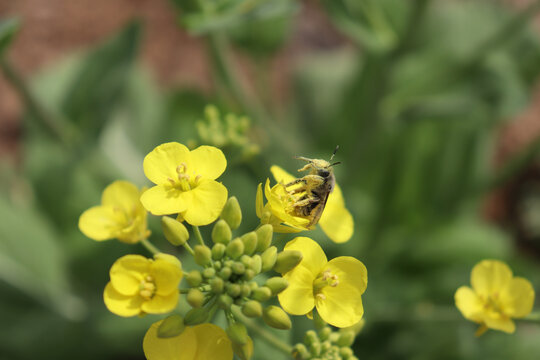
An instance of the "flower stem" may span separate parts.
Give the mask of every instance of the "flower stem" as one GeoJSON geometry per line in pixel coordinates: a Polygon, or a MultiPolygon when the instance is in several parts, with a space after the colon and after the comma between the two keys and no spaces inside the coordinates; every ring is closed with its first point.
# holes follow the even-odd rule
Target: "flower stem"
{"type": "Polygon", "coordinates": [[[205,243],[203,239],[198,226],[192,226],[195,238],[197,239],[200,244],[204,246],[205,244],[205,243]]]}
{"type": "Polygon", "coordinates": [[[244,316],[234,309],[231,309],[235,317],[243,322],[247,328],[269,344],[275,347],[283,353],[291,356],[293,348],[288,344],[284,342],[280,339],[259,325],[254,321],[248,319],[244,316]]]}
{"type": "Polygon", "coordinates": [[[40,123],[48,132],[66,146],[71,145],[65,130],[67,124],[60,125],[45,109],[42,105],[36,98],[23,77],[18,71],[6,58],[0,58],[0,68],[5,75],[6,79],[17,93],[30,113],[32,114],[34,119],[40,123]]]}
{"type": "Polygon", "coordinates": [[[142,239],[144,240],[141,240],[141,244],[150,252],[154,255],[161,253],[161,251],[146,239],[142,239]]]}
{"type": "Polygon", "coordinates": [[[540,322],[540,311],[536,311],[538,312],[533,312],[523,318],[522,320],[536,322],[540,322]]]}

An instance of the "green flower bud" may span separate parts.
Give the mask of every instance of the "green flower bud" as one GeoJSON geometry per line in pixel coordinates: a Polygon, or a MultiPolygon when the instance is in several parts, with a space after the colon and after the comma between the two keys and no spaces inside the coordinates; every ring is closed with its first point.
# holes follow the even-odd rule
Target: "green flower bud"
{"type": "Polygon", "coordinates": [[[171,244],[176,246],[180,246],[185,244],[189,238],[189,233],[186,227],[180,222],[172,218],[167,216],[163,216],[161,220],[162,227],[164,236],[171,244]]]}
{"type": "Polygon", "coordinates": [[[187,273],[185,277],[190,287],[195,287],[199,286],[202,282],[202,276],[200,271],[196,270],[193,270],[188,273],[187,273]]]}
{"type": "Polygon", "coordinates": [[[227,222],[231,229],[235,230],[240,226],[242,219],[242,214],[240,206],[236,197],[233,196],[229,198],[223,209],[221,214],[221,218],[227,222]]]}
{"type": "Polygon", "coordinates": [[[223,292],[224,288],[225,285],[223,280],[220,278],[213,278],[210,282],[211,287],[212,291],[213,292],[217,294],[223,292]]]}
{"type": "Polygon", "coordinates": [[[273,229],[272,225],[268,224],[266,224],[261,226],[254,232],[256,232],[258,241],[257,242],[256,252],[262,252],[264,251],[271,245],[273,233],[273,229]]]}
{"type": "Polygon", "coordinates": [[[263,310],[262,306],[259,301],[252,300],[248,300],[242,307],[242,312],[245,316],[253,318],[254,317],[258,317],[262,316],[263,310]]]}
{"type": "Polygon", "coordinates": [[[314,343],[309,346],[310,351],[313,356],[317,356],[321,355],[321,344],[319,343],[314,343]]]}
{"type": "Polygon", "coordinates": [[[167,317],[163,321],[159,326],[157,332],[157,336],[160,338],[168,338],[177,336],[181,334],[185,329],[184,320],[180,315],[175,314],[167,317]]]}
{"type": "Polygon", "coordinates": [[[270,270],[274,267],[277,257],[277,248],[274,246],[272,246],[263,252],[261,256],[262,260],[262,267],[261,272],[265,272],[270,270]]]}
{"type": "Polygon", "coordinates": [[[251,295],[251,291],[252,291],[250,286],[248,286],[250,285],[245,283],[241,285],[241,293],[242,297],[249,297],[251,295]]]}
{"type": "Polygon", "coordinates": [[[316,343],[318,344],[319,342],[319,338],[316,332],[312,330],[308,330],[305,334],[304,341],[305,344],[309,346],[316,343]]]}
{"type": "Polygon", "coordinates": [[[332,345],[330,342],[326,341],[325,341],[321,343],[321,352],[324,353],[328,352],[331,349],[332,345]]]}
{"type": "Polygon", "coordinates": [[[256,289],[252,290],[252,294],[251,298],[255,300],[260,302],[264,302],[271,298],[272,294],[272,292],[269,287],[263,286],[256,289]]]}
{"type": "Polygon", "coordinates": [[[311,357],[311,355],[304,344],[296,344],[293,349],[293,356],[294,358],[299,360],[310,359],[311,357]]]}
{"type": "Polygon", "coordinates": [[[252,260],[250,256],[246,255],[242,255],[240,258],[240,262],[244,264],[246,266],[244,267],[249,267],[249,264],[250,266],[252,260]]]}
{"type": "Polygon", "coordinates": [[[243,276],[243,279],[248,281],[252,279],[256,276],[256,273],[251,269],[246,269],[243,276]]]}
{"type": "Polygon", "coordinates": [[[226,286],[226,288],[227,294],[234,298],[235,298],[241,294],[241,286],[237,284],[229,283],[226,286]]]}
{"type": "Polygon", "coordinates": [[[224,265],[227,267],[231,267],[234,262],[234,260],[229,259],[224,261],[224,265]]]}
{"type": "Polygon", "coordinates": [[[339,332],[339,336],[337,342],[336,342],[338,346],[345,347],[350,347],[354,342],[356,334],[353,330],[343,330],[339,332]]]}
{"type": "Polygon", "coordinates": [[[243,241],[244,245],[244,254],[251,255],[252,255],[255,250],[257,246],[257,241],[258,241],[256,233],[252,231],[245,234],[241,236],[241,240],[243,241]]]}
{"type": "Polygon", "coordinates": [[[320,329],[318,333],[319,337],[322,341],[328,340],[332,332],[332,330],[327,326],[326,326],[321,329],[320,329]]]}
{"type": "Polygon", "coordinates": [[[219,273],[219,277],[223,279],[224,280],[228,280],[232,274],[232,271],[230,267],[226,266],[221,269],[219,273]]]}
{"type": "Polygon", "coordinates": [[[260,255],[256,254],[251,259],[251,263],[250,261],[249,268],[251,269],[256,273],[254,274],[258,274],[261,272],[262,266],[262,259],[260,255]]]}
{"type": "Polygon", "coordinates": [[[201,324],[207,321],[209,317],[209,315],[208,311],[204,308],[195,308],[188,311],[188,312],[185,317],[184,320],[185,325],[192,326],[196,325],[201,324]]]}
{"type": "Polygon", "coordinates": [[[287,288],[288,284],[287,280],[281,277],[272,277],[266,281],[265,286],[267,286],[271,291],[273,296],[277,295],[278,294],[287,288]]]}
{"type": "Polygon", "coordinates": [[[240,238],[237,238],[233,240],[227,245],[226,251],[227,255],[232,258],[235,259],[239,258],[244,252],[244,244],[240,238]]]}
{"type": "Polygon", "coordinates": [[[253,342],[249,336],[247,336],[248,340],[247,340],[246,344],[242,345],[238,344],[239,343],[232,342],[232,347],[235,354],[242,360],[250,360],[253,354],[253,342]]]}
{"type": "Polygon", "coordinates": [[[233,303],[233,299],[229,295],[225,294],[221,294],[218,298],[217,302],[219,307],[222,309],[229,309],[233,303]]]}
{"type": "Polygon", "coordinates": [[[340,356],[345,359],[348,359],[354,355],[354,354],[351,348],[349,347],[341,347],[339,351],[340,356]]]}
{"type": "Polygon", "coordinates": [[[193,288],[188,291],[186,298],[189,304],[194,308],[201,308],[204,302],[204,295],[199,289],[193,288]]]}
{"type": "Polygon", "coordinates": [[[273,270],[282,274],[283,274],[291,270],[298,265],[301,261],[303,257],[301,251],[291,250],[286,250],[279,253],[276,260],[273,270]]]}
{"type": "Polygon", "coordinates": [[[206,266],[210,264],[211,262],[212,253],[210,248],[206,246],[202,245],[198,245],[194,247],[194,255],[195,261],[198,265],[202,266],[206,266]]]}
{"type": "Polygon", "coordinates": [[[257,282],[256,281],[252,281],[247,284],[251,287],[250,288],[252,291],[258,288],[259,287],[257,282]]]}
{"type": "Polygon", "coordinates": [[[221,269],[222,267],[222,262],[219,260],[215,261],[214,260],[213,267],[213,268],[217,271],[221,269]]]}
{"type": "Polygon", "coordinates": [[[279,307],[271,305],[264,309],[263,314],[263,319],[266,324],[277,329],[285,330],[290,329],[292,325],[289,316],[279,307]]]}
{"type": "Polygon", "coordinates": [[[222,259],[226,249],[226,245],[225,245],[221,243],[216,243],[212,248],[212,259],[216,260],[220,260],[222,259]]]}
{"type": "Polygon", "coordinates": [[[247,330],[244,324],[239,322],[236,322],[232,324],[227,328],[226,332],[228,336],[233,343],[236,343],[242,345],[246,344],[248,340],[248,337],[247,330]]]}
{"type": "Polygon", "coordinates": [[[214,277],[216,272],[215,269],[211,268],[207,268],[202,271],[202,273],[203,277],[207,279],[213,278],[214,277]]]}
{"type": "Polygon", "coordinates": [[[212,237],[212,241],[216,244],[220,243],[225,244],[225,245],[229,243],[232,238],[232,233],[231,229],[225,220],[221,219],[221,220],[217,221],[213,228],[211,236],[212,237]]]}
{"type": "Polygon", "coordinates": [[[243,274],[245,271],[245,265],[240,262],[235,262],[231,268],[233,273],[239,275],[243,274]]]}

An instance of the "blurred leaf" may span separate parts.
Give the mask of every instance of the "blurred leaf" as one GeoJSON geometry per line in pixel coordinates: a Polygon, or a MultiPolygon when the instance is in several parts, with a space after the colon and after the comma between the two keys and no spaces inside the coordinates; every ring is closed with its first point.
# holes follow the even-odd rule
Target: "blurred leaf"
{"type": "Polygon", "coordinates": [[[441,267],[447,265],[454,265],[461,264],[469,266],[483,259],[498,259],[505,260],[511,255],[510,246],[511,243],[509,235],[500,230],[495,227],[477,220],[469,219],[465,218],[448,224],[430,233],[427,237],[430,241],[424,241],[415,245],[415,251],[410,254],[413,262],[427,266],[432,266],[441,267]]]}
{"type": "Polygon", "coordinates": [[[61,105],[61,110],[64,116],[77,125],[83,135],[88,138],[97,136],[109,118],[112,111],[122,97],[126,82],[136,55],[141,27],[138,22],[131,23],[115,37],[101,45],[87,55],[65,92],[63,101],[61,105]]]}
{"type": "Polygon", "coordinates": [[[62,251],[58,243],[57,236],[51,227],[33,210],[13,207],[4,197],[0,197],[0,216],[3,220],[0,224],[0,278],[14,287],[32,297],[38,302],[50,307],[63,316],[69,319],[79,319],[84,313],[85,309],[81,301],[70,293],[67,278],[67,272],[62,251]]]}
{"type": "Polygon", "coordinates": [[[0,56],[2,56],[5,50],[8,48],[16,34],[19,30],[20,26],[20,22],[16,19],[0,19],[0,56]]]}

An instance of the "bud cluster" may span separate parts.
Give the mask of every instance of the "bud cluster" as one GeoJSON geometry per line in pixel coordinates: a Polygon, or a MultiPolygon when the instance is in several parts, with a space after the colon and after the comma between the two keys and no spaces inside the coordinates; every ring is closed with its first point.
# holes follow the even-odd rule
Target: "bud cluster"
{"type": "Polygon", "coordinates": [[[297,360],[357,360],[351,348],[356,335],[354,329],[341,329],[338,331],[334,331],[328,326],[323,326],[317,331],[311,330],[307,331],[303,343],[296,344],[293,349],[293,357],[297,360]]]}

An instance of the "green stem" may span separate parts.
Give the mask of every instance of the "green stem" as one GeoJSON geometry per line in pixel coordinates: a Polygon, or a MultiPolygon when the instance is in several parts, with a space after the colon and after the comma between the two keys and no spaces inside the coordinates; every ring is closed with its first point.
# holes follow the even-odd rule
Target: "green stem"
{"type": "Polygon", "coordinates": [[[540,311],[536,311],[538,312],[533,312],[528,315],[525,317],[520,320],[535,322],[540,322],[540,311]]]}
{"type": "Polygon", "coordinates": [[[288,344],[284,342],[280,339],[259,325],[254,321],[248,319],[237,311],[233,310],[234,316],[245,324],[247,328],[269,344],[275,347],[282,352],[287,355],[291,355],[293,348],[288,344]]]}
{"type": "Polygon", "coordinates": [[[205,245],[205,243],[203,239],[198,226],[192,226],[195,238],[196,238],[200,245],[206,246],[205,245]]]}
{"type": "Polygon", "coordinates": [[[11,64],[6,58],[0,58],[0,67],[4,73],[6,79],[18,94],[27,109],[33,116],[50,134],[58,139],[65,145],[69,145],[68,137],[63,128],[57,122],[44,108],[38,101],[21,75],[11,64]]]}
{"type": "Polygon", "coordinates": [[[142,239],[140,243],[150,252],[154,255],[161,253],[161,251],[146,239],[142,239]]]}
{"type": "Polygon", "coordinates": [[[188,293],[190,289],[179,289],[179,293],[182,294],[186,294],[188,293]]]}
{"type": "Polygon", "coordinates": [[[182,246],[193,256],[194,256],[194,251],[191,247],[186,241],[182,246]]]}

